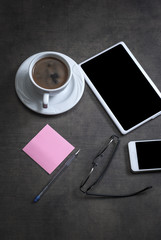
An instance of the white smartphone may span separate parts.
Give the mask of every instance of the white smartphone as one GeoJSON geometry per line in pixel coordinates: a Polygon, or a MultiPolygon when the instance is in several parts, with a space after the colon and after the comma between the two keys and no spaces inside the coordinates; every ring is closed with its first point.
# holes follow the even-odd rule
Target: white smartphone
{"type": "Polygon", "coordinates": [[[161,94],[160,92],[133,55],[124,42],[119,42],[119,43],[88,59],[80,64],[84,74],[85,79],[87,83],[94,93],[102,105],[114,122],[123,135],[127,133],[138,127],[148,121],[160,115],[161,113],[161,94]]]}
{"type": "Polygon", "coordinates": [[[156,140],[151,140],[133,141],[129,142],[128,145],[130,161],[131,169],[134,172],[140,172],[153,171],[157,171],[161,170],[161,139],[154,139],[156,140]]]}

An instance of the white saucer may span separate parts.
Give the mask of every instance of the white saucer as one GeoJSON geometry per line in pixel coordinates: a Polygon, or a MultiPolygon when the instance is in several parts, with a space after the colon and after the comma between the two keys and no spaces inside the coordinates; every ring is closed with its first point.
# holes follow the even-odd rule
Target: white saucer
{"type": "Polygon", "coordinates": [[[62,113],[67,111],[74,107],[79,101],[81,98],[83,94],[85,86],[85,83],[81,68],[77,64],[76,62],[67,56],[63,54],[62,54],[67,60],[71,65],[73,70],[73,75],[71,80],[67,86],[62,92],[58,93],[54,96],[50,97],[49,103],[49,107],[46,109],[42,108],[42,95],[36,92],[31,83],[29,79],[28,71],[29,65],[32,60],[35,56],[39,54],[40,55],[44,53],[39,53],[30,57],[23,62],[19,68],[16,74],[15,81],[15,88],[18,96],[24,105],[25,105],[30,109],[38,113],[44,114],[47,115],[53,115],[62,113]]]}

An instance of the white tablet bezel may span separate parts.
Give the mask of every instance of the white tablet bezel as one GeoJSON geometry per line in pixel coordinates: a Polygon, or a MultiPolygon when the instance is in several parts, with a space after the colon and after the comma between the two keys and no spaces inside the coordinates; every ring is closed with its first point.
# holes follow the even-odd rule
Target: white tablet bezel
{"type": "MultiPolygon", "coordinates": [[[[161,114],[161,111],[157,113],[146,119],[138,124],[127,130],[124,129],[115,116],[102,97],[95,87],[86,74],[83,70],[84,69],[80,68],[82,69],[84,76],[85,79],[87,83],[102,105],[106,111],[112,119],[122,134],[126,134],[150,120],[155,118],[161,114]]],[[[121,44],[122,45],[133,60],[141,71],[147,80],[148,81],[159,96],[161,99],[161,94],[159,90],[147,74],[144,70],[131,52],[128,48],[125,43],[121,41],[122,42],[120,42],[105,50],[84,61],[79,64],[80,66],[81,67],[81,65],[100,55],[105,52],[121,44]]]]}

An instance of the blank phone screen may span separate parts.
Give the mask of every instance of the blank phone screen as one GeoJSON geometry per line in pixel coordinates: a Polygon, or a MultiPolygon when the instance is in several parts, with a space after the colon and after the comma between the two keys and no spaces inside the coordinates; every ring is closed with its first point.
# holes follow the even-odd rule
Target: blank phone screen
{"type": "Polygon", "coordinates": [[[146,169],[161,168],[161,141],[154,141],[150,142],[136,142],[136,148],[138,160],[139,169],[146,169]]]}
{"type": "Polygon", "coordinates": [[[120,44],[113,48],[101,54],[80,65],[88,77],[102,97],[108,106],[123,128],[123,129],[127,130],[131,128],[155,114],[161,111],[161,99],[136,64],[128,53],[123,46],[120,44]]]}

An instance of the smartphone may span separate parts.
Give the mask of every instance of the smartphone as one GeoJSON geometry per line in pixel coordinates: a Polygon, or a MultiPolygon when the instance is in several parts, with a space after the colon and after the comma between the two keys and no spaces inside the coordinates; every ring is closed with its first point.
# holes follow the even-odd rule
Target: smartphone
{"type": "Polygon", "coordinates": [[[126,134],[131,131],[148,121],[160,115],[161,113],[161,94],[153,82],[146,73],[124,42],[119,42],[119,43],[88,59],[80,64],[84,74],[85,79],[87,83],[106,111],[112,119],[122,134],[126,134]]]}
{"type": "Polygon", "coordinates": [[[133,141],[129,142],[128,145],[130,161],[131,170],[134,172],[140,172],[153,171],[157,171],[161,170],[161,139],[154,139],[156,140],[151,140],[133,141]]]}

